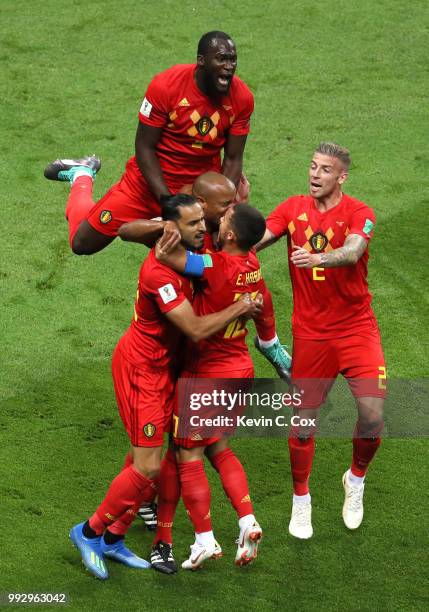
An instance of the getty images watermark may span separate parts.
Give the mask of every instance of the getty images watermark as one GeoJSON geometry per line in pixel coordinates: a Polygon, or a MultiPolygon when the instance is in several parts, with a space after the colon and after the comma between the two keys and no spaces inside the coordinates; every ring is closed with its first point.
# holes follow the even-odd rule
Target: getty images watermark
{"type": "MultiPolygon", "coordinates": [[[[287,407],[298,408],[302,406],[302,394],[297,390],[290,392],[253,392],[240,390],[228,391],[224,388],[207,391],[189,392],[188,386],[189,398],[189,425],[200,430],[205,428],[258,427],[265,427],[297,425],[302,421],[308,422],[308,419],[301,419],[299,415],[294,415],[288,420],[284,414],[273,416],[262,414],[258,416],[249,416],[241,412],[247,408],[269,408],[273,411],[279,411],[287,407]]],[[[235,383],[229,380],[228,385],[230,389],[235,383]]],[[[312,419],[314,426],[316,419],[312,419]]],[[[183,412],[187,412],[186,407],[183,412]]]]}
{"type": "Polygon", "coordinates": [[[411,380],[390,380],[387,388],[386,379],[355,379],[347,381],[343,379],[309,379],[297,381],[291,386],[278,379],[210,379],[194,378],[179,379],[175,420],[176,437],[198,440],[232,435],[237,436],[279,437],[288,435],[291,428],[303,428],[321,437],[350,437],[354,430],[357,414],[355,397],[376,397],[384,400],[384,435],[395,437],[420,437],[429,435],[428,399],[429,391],[429,379],[411,380]]]}

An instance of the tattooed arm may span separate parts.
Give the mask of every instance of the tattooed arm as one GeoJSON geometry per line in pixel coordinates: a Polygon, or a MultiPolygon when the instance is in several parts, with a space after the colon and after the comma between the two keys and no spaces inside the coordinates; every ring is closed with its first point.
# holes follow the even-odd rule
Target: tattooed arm
{"type": "Polygon", "coordinates": [[[352,265],[356,264],[367,248],[367,240],[358,234],[349,234],[346,239],[343,246],[326,253],[313,254],[302,248],[297,246],[293,247],[295,249],[291,256],[291,260],[293,264],[300,268],[307,268],[320,267],[327,268],[352,265]]]}

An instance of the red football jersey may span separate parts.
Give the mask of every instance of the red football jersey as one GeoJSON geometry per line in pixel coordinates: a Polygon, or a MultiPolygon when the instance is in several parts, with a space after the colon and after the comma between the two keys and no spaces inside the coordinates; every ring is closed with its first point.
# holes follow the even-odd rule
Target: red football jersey
{"type": "Polygon", "coordinates": [[[192,300],[192,292],[190,280],[182,276],[158,261],[152,249],[140,270],[139,279],[133,319],[130,326],[120,341],[123,352],[128,360],[136,366],[155,368],[170,366],[177,355],[179,343],[182,338],[182,334],[176,326],[168,321],[164,315],[182,303],[185,299],[192,300]]]}
{"type": "Polygon", "coordinates": [[[217,238],[217,232],[213,233],[206,231],[205,235],[204,236],[204,241],[203,246],[200,252],[204,253],[208,253],[210,254],[215,252],[218,251],[217,238]]]}
{"type": "MultiPolygon", "coordinates": [[[[246,255],[233,255],[223,252],[218,252],[211,255],[213,267],[206,267],[202,278],[195,287],[193,306],[195,313],[200,316],[217,312],[229,306],[244,293],[249,293],[255,296],[258,292],[264,294],[266,289],[256,255],[252,252],[246,255]]],[[[225,376],[233,370],[252,368],[253,364],[245,340],[247,329],[238,318],[229,324],[226,328],[197,344],[189,343],[185,369],[191,372],[225,372],[225,376]]]]}
{"type": "Polygon", "coordinates": [[[267,228],[278,238],[286,233],[288,241],[288,256],[294,303],[292,326],[294,336],[303,338],[316,339],[330,338],[350,335],[377,325],[371,306],[371,295],[368,290],[367,275],[368,248],[355,265],[330,268],[320,268],[306,269],[298,268],[289,261],[293,245],[300,246],[313,253],[327,252],[342,246],[348,234],[357,234],[369,241],[372,236],[375,219],[373,210],[356,199],[344,194],[339,204],[326,212],[320,212],[311,196],[292,196],[282,203],[267,218],[267,228]]]}
{"type": "MultiPolygon", "coordinates": [[[[193,182],[198,175],[210,170],[221,171],[221,160],[220,153],[228,134],[237,135],[246,135],[249,131],[250,118],[254,107],[253,96],[246,84],[237,76],[233,77],[228,95],[222,97],[219,102],[215,102],[200,91],[194,79],[196,64],[184,64],[175,66],[155,76],[149,85],[139,113],[139,120],[144,124],[162,129],[162,134],[157,146],[157,154],[168,188],[177,190],[185,184],[193,182]]],[[[134,157],[132,163],[139,174],[134,157]]]]}

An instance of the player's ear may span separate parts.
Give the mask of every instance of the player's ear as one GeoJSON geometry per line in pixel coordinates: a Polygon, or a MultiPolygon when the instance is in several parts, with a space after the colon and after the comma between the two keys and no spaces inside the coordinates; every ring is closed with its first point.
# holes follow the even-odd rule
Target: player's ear
{"type": "Polygon", "coordinates": [[[197,55],[197,66],[202,67],[206,66],[205,65],[205,59],[203,55],[197,55]]]}
{"type": "Polygon", "coordinates": [[[347,180],[348,176],[348,172],[346,171],[344,171],[340,176],[338,179],[338,183],[341,185],[342,184],[347,180]]]}

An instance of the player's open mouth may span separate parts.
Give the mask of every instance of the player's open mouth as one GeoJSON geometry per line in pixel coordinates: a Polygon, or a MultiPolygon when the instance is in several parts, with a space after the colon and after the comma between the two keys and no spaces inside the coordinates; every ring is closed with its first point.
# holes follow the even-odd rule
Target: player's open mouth
{"type": "Polygon", "coordinates": [[[232,77],[233,76],[221,76],[217,77],[217,79],[218,82],[221,87],[224,88],[228,87],[231,81],[232,77]]]}
{"type": "Polygon", "coordinates": [[[312,181],[311,183],[310,181],[310,184],[313,189],[317,189],[321,187],[321,185],[312,181]]]}

